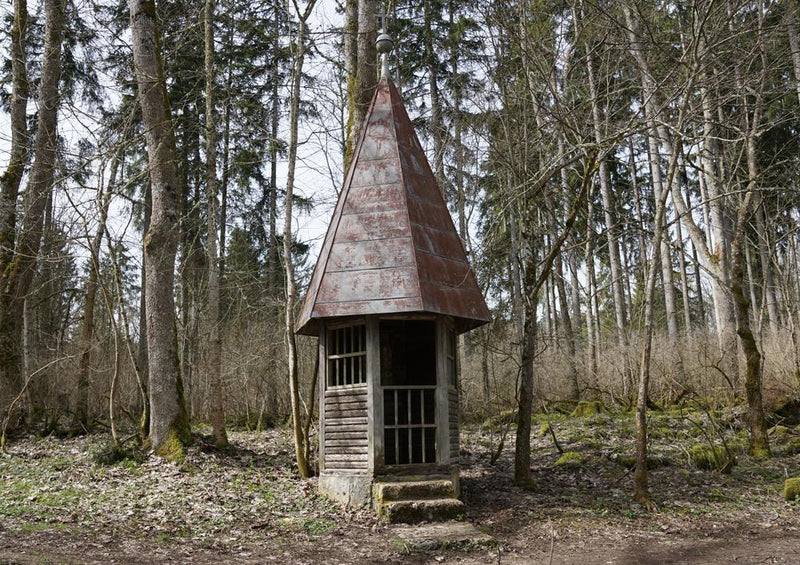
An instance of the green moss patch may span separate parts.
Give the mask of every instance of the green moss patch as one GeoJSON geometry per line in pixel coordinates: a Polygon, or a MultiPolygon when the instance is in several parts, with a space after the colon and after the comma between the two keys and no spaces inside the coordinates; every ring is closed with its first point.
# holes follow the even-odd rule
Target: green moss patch
{"type": "Polygon", "coordinates": [[[702,470],[715,470],[727,473],[736,465],[736,460],[733,455],[729,455],[723,447],[719,446],[711,446],[704,444],[695,444],[690,448],[688,452],[690,464],[695,467],[702,470]]]}
{"type": "Polygon", "coordinates": [[[800,477],[793,477],[795,478],[790,478],[785,481],[784,486],[783,496],[786,501],[791,501],[800,500],[800,477]]]}
{"type": "Polygon", "coordinates": [[[778,439],[782,439],[786,438],[792,434],[791,429],[785,426],[781,425],[776,425],[768,430],[768,434],[771,438],[778,439]]]}
{"type": "MultiPolygon", "coordinates": [[[[664,457],[647,457],[647,468],[650,470],[670,466],[672,462],[668,459],[664,457]]],[[[633,470],[636,465],[636,457],[629,455],[619,455],[614,460],[622,467],[629,470],[633,470]]]]}
{"type": "Polygon", "coordinates": [[[542,437],[550,433],[551,429],[550,423],[546,421],[540,425],[540,426],[538,430],[538,434],[541,438],[542,437]]]}
{"type": "Polygon", "coordinates": [[[580,401],[571,414],[574,417],[579,417],[583,418],[598,415],[604,411],[603,404],[599,401],[580,401]]]}
{"type": "Polygon", "coordinates": [[[586,461],[586,457],[580,453],[570,451],[564,452],[554,464],[556,467],[577,468],[583,465],[586,461]]]}

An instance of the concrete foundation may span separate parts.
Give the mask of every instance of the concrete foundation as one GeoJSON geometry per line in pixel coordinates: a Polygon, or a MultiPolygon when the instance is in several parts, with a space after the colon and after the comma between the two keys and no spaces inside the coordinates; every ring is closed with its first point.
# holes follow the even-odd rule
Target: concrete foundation
{"type": "Polygon", "coordinates": [[[354,507],[369,506],[372,501],[372,489],[373,477],[366,475],[358,475],[330,474],[323,472],[319,478],[318,486],[320,493],[333,499],[346,506],[354,507]]]}

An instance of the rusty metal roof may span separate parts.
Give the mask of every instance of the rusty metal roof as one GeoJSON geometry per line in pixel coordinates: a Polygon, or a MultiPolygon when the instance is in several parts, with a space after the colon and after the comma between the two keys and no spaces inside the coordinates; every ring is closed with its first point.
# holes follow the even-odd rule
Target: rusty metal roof
{"type": "Polygon", "coordinates": [[[489,312],[465,253],[464,248],[396,87],[386,78],[381,78],[370,107],[303,303],[295,328],[297,334],[318,335],[320,319],[378,314],[415,313],[435,313],[454,317],[457,331],[466,331],[490,321],[489,312]]]}

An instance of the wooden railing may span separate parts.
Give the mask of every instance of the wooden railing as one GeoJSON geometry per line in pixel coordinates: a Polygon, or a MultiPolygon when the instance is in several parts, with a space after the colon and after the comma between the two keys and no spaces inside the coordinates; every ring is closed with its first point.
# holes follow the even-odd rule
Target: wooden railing
{"type": "Polygon", "coordinates": [[[385,465],[396,465],[430,463],[436,463],[436,385],[429,386],[402,386],[384,387],[383,392],[384,440],[385,465]]]}

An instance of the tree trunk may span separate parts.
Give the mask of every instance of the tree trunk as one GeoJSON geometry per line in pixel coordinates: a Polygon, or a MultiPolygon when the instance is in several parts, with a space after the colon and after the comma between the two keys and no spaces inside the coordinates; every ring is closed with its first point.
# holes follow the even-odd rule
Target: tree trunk
{"type": "Polygon", "coordinates": [[[536,344],[536,321],[539,293],[546,280],[551,277],[553,265],[573,227],[579,212],[583,207],[587,198],[591,200],[590,187],[592,183],[592,176],[590,172],[596,164],[591,159],[583,172],[583,181],[580,191],[573,201],[562,231],[552,242],[550,250],[541,262],[541,268],[537,276],[537,256],[531,249],[527,257],[524,279],[525,298],[524,307],[524,323],[522,341],[522,376],[519,387],[515,455],[515,482],[522,485],[530,485],[531,420],[534,391],[534,370],[533,366],[536,344]]]}
{"type": "Polygon", "coordinates": [[[679,262],[683,308],[684,326],[684,335],[691,334],[691,312],[689,296],[689,288],[687,272],[687,267],[685,253],[685,245],[680,222],[675,222],[676,234],[676,244],[679,262]]]}
{"type": "Polygon", "coordinates": [[[665,224],[664,220],[665,214],[667,191],[662,191],[656,203],[656,215],[652,249],[653,257],[648,270],[645,293],[643,339],[638,388],[636,419],[637,438],[636,443],[636,463],[634,475],[634,500],[649,509],[655,508],[649,495],[647,462],[648,446],[647,411],[653,331],[654,331],[653,308],[656,280],[659,261],[659,255],[662,249],[661,245],[665,224]]]}
{"type": "MultiPolygon", "coordinates": [[[[587,351],[589,371],[593,385],[598,385],[598,337],[595,330],[596,326],[595,321],[595,271],[594,259],[597,236],[593,225],[594,203],[589,197],[587,215],[587,229],[585,255],[587,278],[586,316],[587,336],[587,351]]],[[[627,394],[627,381],[623,380],[623,394],[627,394]]]]}
{"type": "Polygon", "coordinates": [[[377,15],[376,8],[376,0],[358,0],[357,68],[355,84],[355,109],[352,132],[356,140],[360,134],[373,94],[378,82],[378,78],[376,64],[377,58],[376,41],[377,37],[376,20],[377,15]]]}
{"type": "MultiPolygon", "coordinates": [[[[298,127],[302,74],[306,49],[307,31],[306,21],[312,10],[316,0],[309,0],[304,12],[300,17],[298,33],[294,47],[291,83],[292,88],[290,102],[290,133],[283,239],[284,264],[286,289],[285,326],[287,345],[290,396],[296,460],[300,477],[307,478],[309,474],[306,443],[310,439],[305,436],[301,412],[301,402],[299,388],[299,372],[296,341],[294,332],[295,318],[294,308],[297,297],[292,250],[292,210],[298,142],[298,127]]],[[[359,44],[359,55],[361,52],[361,44],[359,44]]]]}
{"type": "Polygon", "coordinates": [[[206,120],[207,198],[207,216],[208,310],[207,314],[208,332],[208,365],[211,401],[210,414],[215,444],[219,449],[228,446],[224,412],[225,392],[221,379],[221,347],[220,288],[221,284],[220,277],[218,243],[216,172],[216,143],[215,96],[214,31],[213,26],[214,22],[215,0],[206,0],[204,14],[205,56],[204,60],[206,104],[205,113],[206,120]]]}
{"type": "MultiPolygon", "coordinates": [[[[37,130],[34,145],[34,159],[23,203],[24,212],[15,251],[10,262],[0,265],[0,372],[0,421],[7,422],[6,429],[13,430],[19,423],[22,415],[19,410],[9,411],[11,402],[22,388],[20,346],[22,338],[24,303],[34,277],[42,235],[42,226],[45,208],[52,192],[56,157],[58,149],[57,130],[57,116],[59,105],[59,83],[61,72],[61,54],[65,13],[63,0],[44,0],[45,26],[44,54],[39,85],[37,130]]],[[[14,163],[10,162],[11,173],[3,175],[2,204],[11,204],[10,198],[16,195],[19,185],[15,177],[23,172],[13,170],[14,163]]],[[[24,143],[26,138],[20,119],[22,99],[14,99],[12,127],[17,136],[17,143],[24,143]]],[[[10,244],[14,241],[8,239],[15,220],[10,209],[1,210],[4,233],[0,236],[10,244]]],[[[19,65],[24,65],[24,54],[20,45],[11,52],[19,73],[24,73],[19,65]]],[[[21,98],[27,87],[23,82],[24,76],[15,76],[13,87],[21,98]]],[[[21,26],[19,33],[23,32],[26,15],[15,14],[15,26],[21,26]]],[[[19,147],[14,148],[17,152],[12,158],[24,155],[19,147]]],[[[23,10],[25,5],[15,5],[15,11],[23,10]]]]}
{"type": "Polygon", "coordinates": [[[447,202],[447,192],[444,173],[444,138],[443,134],[444,126],[442,118],[442,105],[440,97],[438,82],[438,61],[435,50],[432,24],[434,5],[434,0],[424,0],[423,5],[424,33],[424,45],[425,57],[428,74],[428,83],[431,107],[430,129],[432,134],[434,155],[433,171],[438,187],[443,197],[447,202]]]}
{"type": "Polygon", "coordinates": [[[279,84],[280,80],[278,52],[280,37],[279,15],[281,11],[278,7],[278,1],[276,3],[274,31],[275,49],[271,78],[272,85],[271,100],[271,133],[270,156],[270,182],[269,205],[269,235],[268,264],[270,289],[271,293],[277,293],[279,286],[279,246],[277,230],[277,203],[278,199],[277,174],[279,121],[279,84]]]}
{"type": "Polygon", "coordinates": [[[732,247],[732,266],[731,289],[736,307],[737,331],[746,359],[745,387],[748,406],[748,418],[750,430],[749,453],[759,459],[769,457],[770,453],[766,420],[763,408],[762,393],[762,358],[750,326],[750,309],[744,290],[744,272],[742,247],[746,216],[753,193],[748,191],[739,208],[732,247]]]}
{"type": "Polygon", "coordinates": [[[185,454],[184,448],[191,440],[190,430],[178,360],[173,293],[175,258],[177,248],[180,192],[176,163],[177,154],[162,64],[159,53],[160,39],[156,24],[155,4],[145,0],[129,0],[131,22],[133,55],[148,154],[152,195],[152,208],[150,225],[144,241],[144,258],[146,265],[146,302],[150,407],[150,444],[157,454],[172,460],[181,460],[185,454]]]}
{"type": "MultiPolygon", "coordinates": [[[[755,213],[757,246],[761,267],[764,301],[766,305],[769,325],[772,338],[778,335],[779,314],[777,303],[772,264],[770,234],[767,230],[771,227],[767,224],[763,198],[761,192],[757,191],[754,195],[756,209],[755,213]]],[[[757,161],[753,165],[757,168],[757,161]]]]}
{"type": "Polygon", "coordinates": [[[349,165],[355,145],[358,132],[355,124],[357,117],[357,102],[358,46],[359,0],[345,0],[344,50],[346,83],[347,87],[348,118],[346,132],[344,163],[345,167],[345,175],[349,165]]]}
{"type": "MultiPolygon", "coordinates": [[[[611,182],[607,159],[601,158],[599,164],[599,175],[600,187],[606,230],[614,302],[617,338],[624,360],[623,378],[627,384],[633,381],[630,372],[630,364],[627,360],[628,345],[627,328],[627,318],[623,293],[623,278],[617,234],[616,218],[611,191],[611,182]]],[[[587,44],[587,74],[592,111],[592,120],[595,141],[599,147],[602,142],[602,125],[593,65],[592,51],[587,44]]]]}
{"type": "MultiPolygon", "coordinates": [[[[78,371],[76,413],[76,421],[87,431],[89,427],[89,398],[90,372],[92,341],[94,334],[94,313],[100,269],[100,250],[106,227],[108,211],[116,180],[119,162],[119,158],[116,154],[112,160],[109,181],[104,193],[101,186],[96,198],[99,220],[94,236],[90,240],[88,230],[86,236],[90,255],[89,274],[86,289],[80,344],[80,355],[78,371]]],[[[115,334],[115,353],[117,343],[115,334]]]]}
{"type": "Polygon", "coordinates": [[[9,162],[5,171],[0,178],[0,281],[2,281],[6,267],[12,261],[16,232],[16,209],[19,190],[24,170],[29,140],[27,121],[27,106],[29,94],[29,87],[27,75],[25,41],[28,17],[26,0],[14,0],[14,20],[10,31],[11,43],[12,87],[10,104],[11,142],[9,162]]]}
{"type": "Polygon", "coordinates": [[[795,83],[795,87],[797,91],[798,99],[800,101],[800,34],[798,34],[797,19],[797,4],[796,0],[792,0],[786,3],[786,24],[791,54],[795,83]]]}
{"type": "MultiPolygon", "coordinates": [[[[530,442],[532,409],[534,396],[534,369],[533,365],[536,348],[538,293],[527,295],[524,305],[524,320],[522,340],[521,369],[521,376],[518,394],[518,405],[514,469],[514,481],[519,485],[527,487],[531,486],[530,464],[531,456],[531,446],[530,442]]],[[[536,277],[533,273],[535,258],[529,262],[526,271],[526,278],[532,280],[536,277]]]]}
{"type": "MultiPolygon", "coordinates": [[[[140,426],[141,436],[145,437],[149,434],[150,422],[149,385],[149,367],[147,339],[147,304],[146,295],[147,291],[145,282],[147,278],[146,262],[142,260],[141,269],[141,279],[140,304],[138,325],[139,329],[138,358],[138,369],[143,387],[140,426]]],[[[145,236],[149,229],[152,206],[152,194],[150,181],[146,178],[143,199],[143,232],[145,236]]]]}

